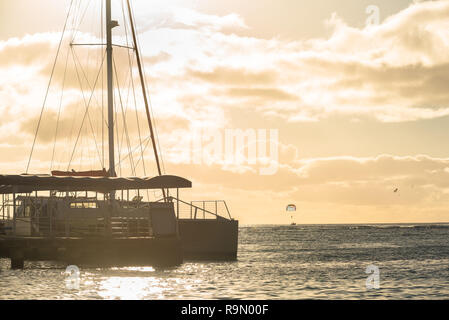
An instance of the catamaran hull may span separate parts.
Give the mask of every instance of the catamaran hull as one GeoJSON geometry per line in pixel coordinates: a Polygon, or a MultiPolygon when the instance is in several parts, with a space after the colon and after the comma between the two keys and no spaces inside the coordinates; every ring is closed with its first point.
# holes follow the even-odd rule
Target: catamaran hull
{"type": "Polygon", "coordinates": [[[181,239],[184,258],[191,260],[228,260],[232,261],[237,259],[238,236],[238,221],[219,218],[217,219],[178,219],[179,234],[181,239]]]}
{"type": "Polygon", "coordinates": [[[129,238],[123,239],[87,238],[55,238],[51,239],[45,238],[28,238],[22,237],[20,238],[4,238],[0,240],[0,250],[3,254],[3,256],[11,259],[11,264],[13,268],[23,268],[24,261],[40,261],[45,260],[62,262],[68,265],[109,267],[110,266],[118,267],[123,266],[144,266],[167,267],[179,265],[183,262],[183,256],[180,238],[129,238]]]}

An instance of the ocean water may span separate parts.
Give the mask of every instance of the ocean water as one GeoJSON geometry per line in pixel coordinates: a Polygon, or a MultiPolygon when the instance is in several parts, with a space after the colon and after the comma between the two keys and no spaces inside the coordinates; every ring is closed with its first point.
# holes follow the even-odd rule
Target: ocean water
{"type": "Polygon", "coordinates": [[[449,225],[343,225],[299,226],[245,226],[240,228],[238,262],[202,262],[188,261],[175,268],[156,270],[151,267],[104,268],[80,269],[79,283],[68,281],[64,266],[50,262],[26,262],[24,270],[10,270],[8,259],[0,259],[0,299],[218,299],[449,299],[449,225]],[[378,279],[378,288],[367,288],[367,280],[370,276],[378,279]],[[365,273],[368,266],[379,271],[378,275],[365,273]]]}

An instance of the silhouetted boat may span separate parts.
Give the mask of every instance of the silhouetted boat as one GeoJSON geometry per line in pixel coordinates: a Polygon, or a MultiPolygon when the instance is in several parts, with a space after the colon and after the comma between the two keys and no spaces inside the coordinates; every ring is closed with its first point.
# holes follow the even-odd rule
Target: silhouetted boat
{"type": "MultiPolygon", "coordinates": [[[[231,218],[225,201],[185,202],[179,198],[179,189],[192,187],[192,183],[185,178],[162,174],[148,102],[147,94],[130,2],[127,1],[128,18],[134,46],[125,49],[132,50],[135,54],[150,135],[158,173],[156,177],[117,177],[115,170],[114,126],[113,57],[112,29],[118,26],[118,22],[111,19],[111,0],[105,0],[105,8],[107,81],[107,93],[108,128],[109,169],[85,171],[52,171],[50,175],[0,175],[0,193],[2,200],[0,215],[0,255],[11,258],[13,268],[22,268],[25,260],[58,260],[69,264],[118,265],[177,265],[185,258],[208,259],[237,259],[238,221],[231,218]],[[143,195],[150,190],[162,190],[163,198],[156,201],[143,201],[143,195]],[[218,205],[223,206],[228,217],[221,216],[218,211],[218,205]],[[181,212],[181,206],[188,211],[181,212]],[[176,193],[176,197],[169,195],[176,193]]],[[[71,47],[78,44],[70,43],[71,47]]]]}

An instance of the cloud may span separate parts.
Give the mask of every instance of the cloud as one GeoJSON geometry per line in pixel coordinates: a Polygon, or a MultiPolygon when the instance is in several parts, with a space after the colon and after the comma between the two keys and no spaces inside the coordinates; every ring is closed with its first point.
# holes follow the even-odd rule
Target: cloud
{"type": "Polygon", "coordinates": [[[209,71],[187,70],[187,76],[188,76],[212,83],[230,85],[254,85],[267,84],[274,83],[277,76],[275,72],[271,71],[253,72],[248,70],[242,69],[233,68],[225,67],[216,67],[213,71],[209,71]]]}
{"type": "Polygon", "coordinates": [[[160,63],[169,61],[171,59],[171,55],[163,51],[161,51],[161,52],[153,56],[148,56],[144,57],[144,64],[154,65],[160,63]]]}
{"type": "Polygon", "coordinates": [[[57,43],[57,34],[47,33],[43,34],[28,35],[20,39],[18,38],[12,38],[5,41],[0,41],[0,67],[6,67],[14,65],[24,65],[26,66],[38,62],[42,62],[48,59],[48,53],[52,51],[57,43]]]}
{"type": "Polygon", "coordinates": [[[151,29],[189,29],[205,31],[230,31],[236,29],[244,29],[248,28],[243,19],[238,15],[234,13],[223,16],[219,16],[210,14],[205,14],[192,9],[180,6],[173,6],[165,3],[160,6],[152,4],[151,6],[144,4],[136,4],[141,8],[137,13],[137,20],[140,27],[140,31],[145,31],[151,29]]]}
{"type": "MultiPolygon", "coordinates": [[[[165,155],[167,172],[188,176],[204,195],[216,189],[235,198],[241,211],[249,211],[246,199],[274,199],[271,204],[255,206],[254,212],[293,201],[303,204],[306,210],[326,210],[328,217],[349,210],[355,215],[361,206],[369,212],[379,212],[380,207],[387,213],[434,210],[440,214],[448,203],[449,160],[431,155],[394,156],[376,151],[370,146],[339,154],[368,154],[368,156],[328,156],[337,152],[328,131],[324,124],[317,129],[303,129],[305,122],[316,123],[330,119],[344,119],[334,125],[338,127],[354,120],[377,125],[369,134],[376,135],[386,122],[415,122],[449,115],[449,1],[418,2],[384,20],[380,25],[362,28],[351,27],[334,13],[327,22],[331,32],[328,37],[296,41],[250,37],[242,35],[248,26],[238,14],[218,16],[178,7],[154,8],[142,1],[135,6],[148,85],[162,149],[165,155]],[[257,169],[247,164],[227,167],[220,164],[194,165],[184,160],[185,146],[189,136],[195,128],[237,128],[280,128],[281,148],[279,172],[272,176],[260,176],[257,169]],[[299,159],[300,139],[313,141],[304,153],[313,154],[309,159],[299,159]],[[282,141],[285,127],[291,128],[289,142],[282,141]]],[[[21,170],[30,148],[60,35],[56,33],[44,33],[0,42],[0,149],[3,170],[21,170]]],[[[73,122],[83,114],[84,102],[79,90],[78,70],[84,91],[84,99],[88,99],[101,62],[102,50],[75,48],[80,64],[75,68],[73,57],[69,56],[60,133],[63,138],[56,146],[63,153],[56,158],[62,168],[74,141],[69,139],[73,122]]],[[[67,53],[63,51],[58,62],[43,120],[37,147],[33,159],[36,172],[48,171],[67,53]]],[[[128,55],[124,49],[115,49],[115,60],[122,91],[116,91],[116,103],[120,94],[125,106],[131,145],[137,146],[138,132],[134,109],[137,104],[141,121],[140,126],[145,131],[146,120],[136,70],[131,78],[128,70],[128,55]],[[139,102],[135,103],[132,90],[133,85],[139,102]]],[[[84,151],[76,155],[77,164],[98,169],[96,146],[88,139],[91,133],[88,124],[81,134],[84,151]]],[[[101,119],[102,77],[92,99],[92,118],[101,119]]],[[[127,142],[121,131],[117,138],[122,147],[121,158],[126,155],[127,142]]],[[[98,41],[94,35],[80,32],[79,40],[83,42],[98,41]]],[[[154,164],[149,147],[145,154],[149,175],[154,164]]],[[[124,42],[123,25],[115,30],[120,41],[124,42]]],[[[102,134],[96,121],[93,125],[97,139],[102,134]]],[[[364,138],[347,134],[338,137],[357,140],[364,138]]],[[[116,123],[122,126],[121,109],[116,123]]]]}
{"type": "MultiPolygon", "coordinates": [[[[244,172],[224,169],[218,165],[204,166],[189,166],[189,173],[196,183],[208,185],[215,185],[245,192],[252,192],[256,191],[277,193],[307,203],[326,203],[336,205],[343,205],[375,207],[382,206],[406,206],[415,205],[432,207],[437,199],[439,204],[449,203],[449,158],[434,158],[424,155],[401,157],[389,155],[378,155],[380,156],[363,158],[351,157],[316,158],[304,160],[293,160],[288,164],[282,163],[278,172],[271,176],[259,176],[256,171],[248,170],[244,172]],[[398,191],[394,192],[397,187],[398,191]]],[[[188,169],[186,165],[176,164],[169,167],[175,172],[182,172],[188,169]]],[[[284,154],[281,159],[285,160],[290,158],[284,154]]]]}
{"type": "MultiPolygon", "coordinates": [[[[339,114],[351,117],[370,117],[382,122],[397,122],[436,118],[449,114],[448,100],[449,40],[449,14],[449,1],[435,1],[416,3],[386,19],[382,24],[361,29],[350,27],[335,14],[329,19],[328,24],[332,32],[328,38],[319,38],[303,41],[269,40],[241,36],[237,33],[229,34],[222,30],[229,26],[244,26],[244,22],[235,15],[223,16],[208,15],[189,9],[182,8],[162,9],[147,19],[148,23],[140,37],[143,44],[158,44],[143,47],[143,54],[155,101],[160,101],[171,112],[188,112],[189,105],[180,104],[182,97],[190,95],[201,95],[201,102],[196,111],[201,112],[206,108],[250,107],[268,118],[272,117],[291,122],[315,121],[339,114]],[[215,95],[220,91],[220,101],[215,95]]],[[[13,66],[34,66],[42,71],[42,77],[48,76],[51,66],[51,57],[58,39],[57,34],[38,34],[18,39],[13,39],[0,43],[0,53],[4,74],[10,73],[13,66]]],[[[69,60],[67,73],[73,76],[66,78],[66,87],[79,88],[76,72],[77,67],[87,90],[86,76],[92,86],[102,57],[97,53],[91,54],[84,48],[76,48],[81,69],[69,60]]],[[[116,50],[117,64],[124,67],[129,63],[125,51],[116,50]]],[[[55,85],[62,82],[64,58],[60,61],[55,76],[55,85]]],[[[96,41],[92,35],[78,33],[82,41],[96,41]]],[[[127,74],[121,74],[121,79],[126,84],[127,74]]],[[[143,7],[138,14],[143,16],[147,10],[143,7]]]]}
{"type": "Polygon", "coordinates": [[[267,100],[295,100],[298,98],[291,94],[279,89],[267,88],[230,88],[227,92],[230,96],[235,97],[255,97],[267,100]]]}
{"type": "Polygon", "coordinates": [[[445,1],[417,3],[388,18],[380,25],[361,29],[350,27],[335,14],[327,23],[332,30],[331,37],[289,42],[277,39],[267,40],[251,38],[235,35],[227,35],[217,32],[210,36],[200,32],[188,33],[194,43],[203,43],[202,47],[191,52],[186,50],[185,64],[186,76],[196,80],[202,80],[209,91],[209,98],[204,96],[204,105],[216,105],[214,94],[222,88],[228,94],[221,97],[221,106],[251,107],[269,117],[277,117],[290,122],[315,121],[339,114],[351,117],[370,117],[382,122],[414,121],[441,117],[449,114],[447,78],[449,49],[448,14],[449,2],[445,1]],[[269,99],[269,92],[273,93],[288,92],[289,97],[278,95],[278,103],[267,105],[260,97],[265,96],[269,99]],[[245,94],[248,98],[246,103],[235,100],[245,94]]]}

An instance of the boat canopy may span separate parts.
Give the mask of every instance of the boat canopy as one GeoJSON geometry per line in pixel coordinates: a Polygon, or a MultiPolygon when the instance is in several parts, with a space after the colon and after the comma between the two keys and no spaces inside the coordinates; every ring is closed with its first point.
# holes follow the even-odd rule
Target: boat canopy
{"type": "Polygon", "coordinates": [[[116,190],[160,189],[179,188],[192,188],[192,182],[179,176],[167,175],[141,178],[137,177],[69,177],[62,177],[47,175],[0,175],[0,194],[24,193],[28,193],[36,191],[90,191],[106,193],[116,190]]]}

